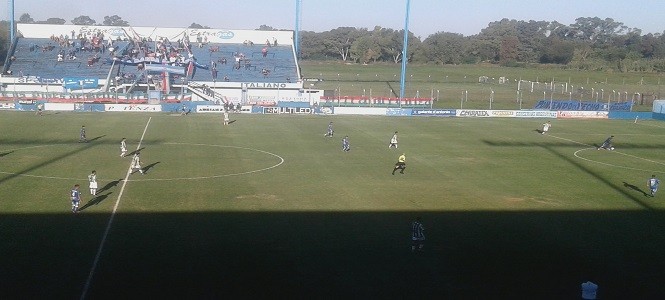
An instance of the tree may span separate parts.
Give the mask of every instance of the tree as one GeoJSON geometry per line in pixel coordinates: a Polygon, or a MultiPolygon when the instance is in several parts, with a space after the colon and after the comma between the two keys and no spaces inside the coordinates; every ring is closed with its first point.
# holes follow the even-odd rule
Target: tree
{"type": "Polygon", "coordinates": [[[324,37],[323,42],[326,47],[327,51],[330,51],[334,54],[341,58],[343,61],[347,61],[349,59],[350,49],[351,46],[356,39],[361,36],[359,30],[353,27],[340,27],[330,31],[322,33],[324,37]]]}
{"type": "Polygon", "coordinates": [[[10,38],[9,35],[9,31],[10,25],[8,21],[0,21],[0,64],[4,64],[6,56],[8,55],[8,42],[10,38]]]}
{"type": "Polygon", "coordinates": [[[122,18],[117,15],[112,15],[114,16],[105,16],[102,25],[109,26],[129,26],[129,23],[126,21],[122,20],[122,18]]]}
{"type": "Polygon", "coordinates": [[[518,49],[519,41],[517,37],[513,36],[508,36],[501,40],[499,52],[499,58],[502,63],[506,63],[513,62],[517,61],[518,57],[518,49]]]}
{"type": "Polygon", "coordinates": [[[355,40],[351,46],[350,50],[350,54],[351,58],[358,62],[365,64],[372,62],[376,62],[380,55],[380,50],[378,45],[371,35],[364,35],[355,40]]]}
{"type": "Polygon", "coordinates": [[[35,22],[33,18],[27,13],[23,13],[19,18],[18,23],[33,23],[35,22]]]}
{"type": "Polygon", "coordinates": [[[49,18],[45,21],[41,21],[36,23],[43,24],[53,24],[62,25],[66,23],[66,20],[65,20],[61,18],[49,18]]]}
{"type": "Polygon", "coordinates": [[[279,29],[276,29],[271,26],[270,26],[263,24],[264,25],[260,25],[258,29],[255,30],[264,31],[276,31],[279,29]]]}
{"type": "Polygon", "coordinates": [[[193,23],[187,28],[196,29],[210,29],[210,27],[201,25],[197,23],[193,23]]]}
{"type": "MultiPolygon", "coordinates": [[[[569,41],[565,41],[556,36],[552,36],[552,37],[545,41],[544,46],[541,53],[540,62],[543,63],[568,64],[572,60],[575,53],[575,47],[574,42],[569,41]]],[[[582,62],[587,58],[581,58],[582,62]]]]}
{"type": "Polygon", "coordinates": [[[93,25],[97,22],[95,20],[86,15],[82,15],[78,17],[77,17],[72,20],[71,21],[72,24],[77,25],[86,25],[88,26],[93,25]]]}
{"type": "Polygon", "coordinates": [[[609,43],[613,37],[624,32],[628,28],[622,24],[624,23],[614,21],[612,18],[601,19],[597,17],[581,17],[576,19],[576,23],[569,26],[571,30],[569,36],[582,41],[586,41],[598,46],[609,43]]]}
{"type": "Polygon", "coordinates": [[[323,34],[319,34],[311,31],[302,31],[300,34],[301,39],[300,50],[300,59],[313,59],[322,60],[331,59],[332,57],[327,54],[325,45],[323,41],[323,34]]]}
{"type": "Polygon", "coordinates": [[[425,62],[432,62],[438,64],[459,64],[463,62],[467,40],[463,35],[455,33],[445,32],[438,32],[431,35],[422,42],[422,48],[419,52],[421,57],[425,58],[425,62]]]}

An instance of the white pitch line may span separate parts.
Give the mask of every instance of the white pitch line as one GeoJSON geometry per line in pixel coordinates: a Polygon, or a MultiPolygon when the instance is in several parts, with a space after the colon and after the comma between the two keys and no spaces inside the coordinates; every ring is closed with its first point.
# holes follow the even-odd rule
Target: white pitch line
{"type": "MultiPolygon", "coordinates": [[[[86,295],[89,289],[97,266],[104,246],[109,232],[120,202],[122,196],[132,170],[131,162],[124,179],[111,215],[108,222],[106,227],[101,241],[94,259],[93,264],[90,271],[84,286],[80,299],[82,300],[86,298],[86,295]]],[[[138,151],[140,148],[148,127],[150,123],[152,117],[150,117],[147,122],[144,129],[141,137],[136,149],[138,151]]]]}
{"type": "MultiPolygon", "coordinates": [[[[641,171],[661,173],[665,173],[665,172],[661,171],[653,170],[648,170],[630,167],[622,166],[614,164],[601,162],[582,157],[582,156],[578,155],[579,152],[587,150],[594,149],[595,148],[584,148],[586,149],[581,149],[574,152],[574,156],[583,160],[603,165],[620,168],[641,171]]],[[[664,165],[664,163],[636,156],[618,151],[614,150],[616,151],[611,151],[614,153],[623,155],[657,164],[664,165]]],[[[547,135],[549,136],[558,139],[586,146],[592,147],[592,145],[587,144],[580,142],[564,138],[551,135],[547,135]]]]}

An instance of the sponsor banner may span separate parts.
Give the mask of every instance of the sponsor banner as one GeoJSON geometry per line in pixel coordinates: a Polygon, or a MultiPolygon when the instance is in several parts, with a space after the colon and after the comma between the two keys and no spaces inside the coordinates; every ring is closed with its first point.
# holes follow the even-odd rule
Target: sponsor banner
{"type": "Polygon", "coordinates": [[[278,102],[297,102],[310,103],[309,99],[310,98],[301,96],[302,97],[289,97],[279,96],[278,98],[277,96],[278,102]]]}
{"type": "Polygon", "coordinates": [[[412,115],[417,116],[448,116],[452,117],[457,115],[457,110],[453,109],[413,109],[412,111],[412,115]]]}
{"type": "Polygon", "coordinates": [[[264,107],[263,109],[263,113],[266,114],[308,114],[312,113],[312,111],[310,107],[264,107]]]}
{"type": "Polygon", "coordinates": [[[158,112],[162,111],[161,105],[134,104],[133,104],[105,104],[105,111],[120,112],[158,112]]]}
{"type": "Polygon", "coordinates": [[[574,118],[595,119],[607,119],[608,117],[608,112],[606,111],[558,111],[557,114],[557,118],[565,118],[563,119],[570,118],[574,118]]]}
{"type": "MultiPolygon", "coordinates": [[[[591,102],[571,101],[549,100],[539,100],[534,107],[534,109],[546,109],[560,111],[604,111],[608,110],[608,103],[602,102],[591,102]]],[[[609,111],[630,111],[633,102],[616,102],[614,103],[609,103],[609,111]]]]}
{"type": "Polygon", "coordinates": [[[456,116],[461,117],[491,117],[490,112],[489,110],[471,110],[464,109],[460,110],[456,110],[456,116]]]}
{"type": "Polygon", "coordinates": [[[252,113],[252,106],[250,106],[244,105],[246,106],[241,106],[240,114],[241,113],[252,113]]]}
{"type": "Polygon", "coordinates": [[[98,87],[98,79],[96,78],[73,77],[66,77],[62,79],[64,80],[63,85],[66,89],[94,89],[98,87]]]}
{"type": "Polygon", "coordinates": [[[73,103],[45,103],[44,109],[48,111],[74,111],[75,109],[75,104],[73,103]]]}
{"type": "Polygon", "coordinates": [[[196,108],[196,112],[199,113],[223,113],[224,111],[224,106],[220,105],[197,105],[196,108]]]}
{"type": "Polygon", "coordinates": [[[250,82],[242,82],[241,85],[243,89],[283,89],[288,87],[287,83],[278,83],[250,82]]]}
{"type": "Polygon", "coordinates": [[[309,102],[279,102],[278,101],[277,106],[282,107],[310,107],[310,106],[309,102]]]}
{"type": "Polygon", "coordinates": [[[0,109],[15,109],[15,103],[11,102],[4,102],[0,103],[0,109]]]}
{"type": "Polygon", "coordinates": [[[409,116],[413,114],[413,110],[412,109],[392,108],[387,108],[386,115],[389,116],[409,116]]]}
{"type": "Polygon", "coordinates": [[[520,118],[556,118],[557,116],[557,112],[555,111],[515,111],[515,117],[520,118]]]}
{"type": "Polygon", "coordinates": [[[515,111],[511,110],[492,110],[490,111],[489,112],[491,117],[514,117],[515,115],[515,111]]]}
{"type": "Polygon", "coordinates": [[[104,112],[105,108],[103,104],[95,104],[79,103],[75,103],[75,109],[76,111],[85,112],[104,112]]]}

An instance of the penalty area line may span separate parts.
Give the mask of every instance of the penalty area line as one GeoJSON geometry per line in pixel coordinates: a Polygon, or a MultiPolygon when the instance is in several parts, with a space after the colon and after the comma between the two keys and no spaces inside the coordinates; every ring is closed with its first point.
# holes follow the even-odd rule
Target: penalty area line
{"type": "MultiPolygon", "coordinates": [[[[85,283],[80,299],[83,300],[85,299],[88,291],[92,282],[93,277],[100,259],[101,255],[103,249],[112,225],[115,216],[123,194],[125,188],[132,170],[131,163],[127,171],[114,206],[110,217],[104,232],[88,276],[85,283]]],[[[149,117],[142,134],[136,149],[139,150],[146,133],[152,117],[149,117]]]]}

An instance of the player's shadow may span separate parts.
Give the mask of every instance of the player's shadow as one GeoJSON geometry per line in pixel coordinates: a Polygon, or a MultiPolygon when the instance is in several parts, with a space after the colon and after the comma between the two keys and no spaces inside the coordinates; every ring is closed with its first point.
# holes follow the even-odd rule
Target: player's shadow
{"type": "Polygon", "coordinates": [[[160,163],[159,160],[158,162],[152,163],[143,168],[144,173],[147,173],[148,171],[149,170],[155,166],[160,163]]]}
{"type": "Polygon", "coordinates": [[[540,134],[544,133],[543,132],[543,131],[539,129],[535,129],[534,131],[540,134]]]}
{"type": "Polygon", "coordinates": [[[113,192],[109,192],[109,193],[103,195],[99,195],[99,194],[92,199],[82,207],[78,210],[82,211],[91,206],[96,205],[102,202],[109,197],[112,193],[113,192]]]}
{"type": "Polygon", "coordinates": [[[645,197],[650,196],[649,194],[640,188],[632,184],[625,182],[623,182],[624,187],[626,187],[638,192],[642,193],[645,197]]]}
{"type": "Polygon", "coordinates": [[[88,140],[88,142],[92,142],[93,141],[98,140],[106,136],[107,135],[100,135],[102,136],[98,136],[88,140]]]}
{"type": "Polygon", "coordinates": [[[145,149],[145,147],[142,147],[129,153],[124,156],[132,156],[136,154],[136,153],[141,151],[145,149]]]}
{"type": "Polygon", "coordinates": [[[0,157],[3,157],[8,155],[14,152],[13,149],[12,151],[4,152],[5,153],[0,153],[0,157]]]}
{"type": "Polygon", "coordinates": [[[227,123],[230,124],[231,124],[237,121],[235,120],[231,120],[227,123]]]}
{"type": "Polygon", "coordinates": [[[124,180],[122,179],[117,179],[119,180],[112,181],[108,183],[100,189],[99,188],[98,193],[100,193],[108,190],[118,185],[120,181],[124,180]]]}

